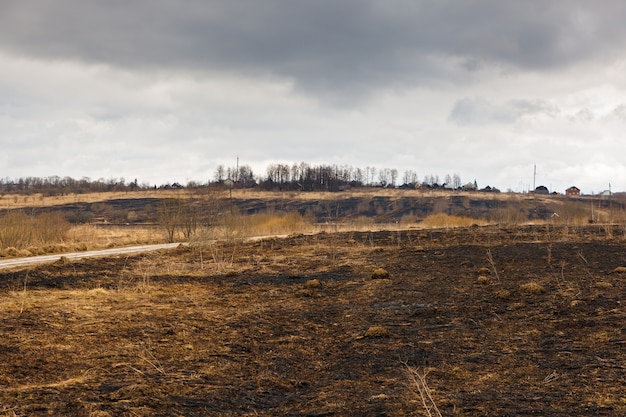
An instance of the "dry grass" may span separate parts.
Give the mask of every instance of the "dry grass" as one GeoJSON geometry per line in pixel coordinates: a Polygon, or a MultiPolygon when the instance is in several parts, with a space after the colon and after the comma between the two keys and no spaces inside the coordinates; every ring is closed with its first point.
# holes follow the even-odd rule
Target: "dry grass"
{"type": "Polygon", "coordinates": [[[11,247],[19,249],[24,249],[28,247],[54,244],[62,242],[70,226],[60,213],[44,213],[37,216],[30,216],[20,211],[14,211],[6,214],[0,217],[0,248],[5,249],[11,247]]]}
{"type": "Polygon", "coordinates": [[[463,216],[454,216],[443,213],[438,213],[427,216],[422,222],[420,226],[428,228],[443,228],[464,227],[468,227],[474,225],[486,225],[488,222],[484,220],[463,216]]]}
{"type": "Polygon", "coordinates": [[[41,194],[25,195],[15,195],[8,194],[0,197],[0,209],[11,209],[54,206],[82,202],[90,203],[106,201],[116,199],[156,198],[166,198],[185,197],[194,195],[194,193],[186,190],[144,190],[146,191],[120,192],[109,192],[76,194],[72,193],[61,196],[45,196],[41,194]]]}
{"type": "Polygon", "coordinates": [[[385,279],[389,278],[390,274],[386,269],[380,268],[376,268],[372,273],[371,278],[374,279],[385,279]]]}
{"type": "Polygon", "coordinates": [[[411,382],[414,388],[416,389],[425,412],[428,417],[442,417],[442,415],[438,408],[431,391],[427,383],[426,378],[428,371],[424,371],[406,366],[408,378],[411,382]]]}
{"type": "Polygon", "coordinates": [[[522,284],[519,288],[522,293],[531,294],[541,294],[545,292],[545,287],[540,284],[536,282],[533,281],[528,283],[522,284]]]}
{"type": "Polygon", "coordinates": [[[161,231],[153,226],[110,226],[102,227],[91,225],[76,225],[71,227],[67,235],[67,244],[74,245],[85,244],[85,250],[90,249],[136,245],[164,243],[164,237],[161,231]]]}
{"type": "Polygon", "coordinates": [[[59,241],[50,243],[32,242],[25,242],[21,248],[13,246],[0,248],[0,257],[24,257],[74,251],[83,251],[107,248],[138,245],[157,244],[164,242],[163,235],[159,230],[152,226],[125,226],[121,227],[113,226],[102,227],[91,225],[78,225],[72,226],[68,225],[69,229],[59,241]]]}
{"type": "MultiPolygon", "coordinates": [[[[409,196],[448,197],[453,196],[470,196],[477,199],[483,198],[486,199],[509,200],[513,199],[520,200],[531,198],[526,195],[513,194],[507,193],[491,193],[477,192],[455,191],[398,189],[371,187],[362,187],[339,192],[278,192],[260,191],[252,189],[239,189],[232,192],[233,198],[262,198],[279,199],[288,198],[306,200],[333,200],[338,198],[379,197],[402,198],[409,196]]],[[[537,199],[542,197],[533,196],[532,198],[537,199]]],[[[543,198],[548,199],[551,197],[544,197],[543,198]]]]}
{"type": "Polygon", "coordinates": [[[365,333],[365,337],[376,338],[385,338],[390,337],[390,333],[388,329],[387,328],[383,326],[377,325],[378,326],[373,326],[369,327],[367,331],[365,333]]]}
{"type": "Polygon", "coordinates": [[[233,228],[240,228],[246,236],[263,236],[278,235],[296,233],[308,233],[314,231],[313,218],[306,216],[302,216],[297,213],[274,214],[270,213],[263,213],[246,216],[237,216],[228,227],[233,228]]]}
{"type": "MultiPolygon", "coordinates": [[[[548,276],[552,270],[545,262],[528,262],[543,254],[544,247],[531,242],[532,230],[523,239],[498,233],[503,239],[497,258],[507,260],[506,277],[499,286],[477,286],[472,278],[485,260],[484,244],[494,245],[492,233],[479,236],[476,244],[466,245],[467,231],[452,229],[416,257],[412,247],[396,248],[394,232],[373,234],[379,251],[353,242],[366,242],[371,234],[315,235],[242,243],[230,269],[223,273],[206,257],[204,269],[198,251],[185,250],[48,265],[6,275],[0,299],[5,336],[0,345],[5,358],[0,369],[0,404],[20,415],[318,415],[515,415],[521,404],[536,415],[624,415],[624,393],[619,374],[621,339],[614,334],[623,322],[621,275],[607,274],[606,265],[624,252],[621,244],[600,239],[585,249],[590,266],[572,270],[571,279],[592,290],[572,293],[576,301],[554,299],[554,283],[548,278],[541,281],[547,292],[520,298],[519,282],[528,282],[528,276],[548,276]],[[600,298],[590,285],[600,277],[616,286],[600,298]],[[379,267],[392,272],[394,280],[371,280],[367,275],[379,267]],[[329,264],[331,238],[339,262],[329,264]],[[581,319],[594,326],[581,326],[581,319]]],[[[570,253],[579,242],[555,242],[555,253],[570,253]]]]}

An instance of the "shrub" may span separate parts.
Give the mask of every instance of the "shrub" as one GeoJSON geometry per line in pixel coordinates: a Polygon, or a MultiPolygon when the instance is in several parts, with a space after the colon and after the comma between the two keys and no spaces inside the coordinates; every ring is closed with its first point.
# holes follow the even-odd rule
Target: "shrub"
{"type": "Polygon", "coordinates": [[[88,211],[73,211],[68,213],[64,216],[68,222],[72,224],[85,224],[93,222],[95,216],[92,212],[88,211]]]}
{"type": "Polygon", "coordinates": [[[491,219],[495,222],[503,226],[517,226],[522,224],[528,222],[529,215],[525,208],[517,205],[507,205],[506,207],[498,209],[492,214],[491,219]]]}
{"type": "Polygon", "coordinates": [[[32,227],[34,228],[35,243],[43,244],[61,242],[65,237],[70,227],[69,223],[66,220],[61,213],[44,213],[33,219],[32,227]]]}
{"type": "Polygon", "coordinates": [[[30,246],[30,242],[32,242],[32,228],[29,222],[29,218],[24,214],[20,212],[10,212],[1,218],[0,219],[0,247],[7,248],[20,248],[30,246]]]}
{"type": "Polygon", "coordinates": [[[35,217],[27,215],[21,212],[10,212],[0,218],[0,247],[6,248],[11,247],[22,249],[38,245],[43,245],[60,242],[64,240],[69,229],[69,224],[61,213],[45,213],[35,217]]]}

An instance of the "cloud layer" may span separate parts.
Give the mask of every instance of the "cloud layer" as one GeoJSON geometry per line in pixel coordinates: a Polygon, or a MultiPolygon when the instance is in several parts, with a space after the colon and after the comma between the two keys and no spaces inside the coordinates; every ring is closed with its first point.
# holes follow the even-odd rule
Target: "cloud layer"
{"type": "Polygon", "coordinates": [[[265,163],[299,161],[382,166],[416,170],[420,175],[455,172],[501,188],[527,189],[535,162],[540,166],[546,183],[559,190],[576,183],[585,192],[601,191],[609,181],[626,190],[626,165],[615,156],[625,151],[621,135],[626,121],[626,109],[623,50],[626,45],[626,28],[621,21],[626,5],[617,1],[603,1],[601,6],[584,1],[525,2],[368,0],[264,1],[137,0],[133,2],[64,0],[31,2],[5,2],[0,5],[0,143],[5,151],[0,166],[3,176],[51,175],[140,177],[151,182],[210,178],[216,165],[241,157],[261,174],[265,163]]]}

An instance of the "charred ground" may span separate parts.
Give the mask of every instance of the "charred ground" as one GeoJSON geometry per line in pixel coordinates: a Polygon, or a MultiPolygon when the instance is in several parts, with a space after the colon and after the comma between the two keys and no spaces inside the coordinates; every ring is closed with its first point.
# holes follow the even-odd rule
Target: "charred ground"
{"type": "Polygon", "coordinates": [[[410,368],[424,373],[434,399],[443,415],[468,416],[548,415],[555,416],[626,415],[626,335],[624,302],[626,290],[624,227],[594,226],[533,226],[504,229],[493,227],[446,230],[301,235],[251,243],[229,242],[206,248],[183,248],[170,252],[46,265],[0,274],[0,411],[7,415],[82,415],[86,416],[149,415],[281,415],[304,416],[343,415],[427,415],[406,369],[410,368]]]}
{"type": "Polygon", "coordinates": [[[519,224],[536,220],[551,220],[555,212],[566,223],[581,219],[590,221],[595,214],[611,212],[613,216],[620,215],[626,210],[626,201],[622,195],[609,199],[595,196],[569,197],[554,195],[525,195],[521,194],[430,192],[399,190],[380,190],[375,189],[358,192],[314,194],[290,192],[278,193],[247,193],[243,191],[236,192],[232,199],[223,192],[210,193],[194,192],[184,192],[146,197],[139,193],[135,195],[129,194],[127,198],[106,198],[106,194],[97,202],[80,202],[80,195],[72,197],[78,201],[62,204],[34,206],[0,210],[0,215],[12,210],[21,210],[34,215],[46,212],[62,212],[71,223],[91,223],[101,225],[148,225],[159,223],[159,211],[165,201],[182,198],[191,207],[203,213],[215,209],[232,212],[231,207],[241,214],[274,213],[297,213],[308,216],[315,222],[347,222],[360,217],[368,218],[377,223],[392,223],[404,220],[405,224],[420,221],[431,214],[442,213],[457,216],[465,216],[505,224],[519,224]]]}

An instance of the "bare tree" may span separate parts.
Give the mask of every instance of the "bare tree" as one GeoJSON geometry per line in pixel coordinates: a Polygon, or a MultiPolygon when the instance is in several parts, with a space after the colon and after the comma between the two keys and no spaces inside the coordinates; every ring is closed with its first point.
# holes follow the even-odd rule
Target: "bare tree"
{"type": "Polygon", "coordinates": [[[457,189],[461,188],[462,184],[460,175],[457,173],[455,173],[454,172],[452,182],[453,180],[453,188],[457,189]]]}
{"type": "Polygon", "coordinates": [[[415,185],[418,181],[418,177],[416,172],[412,170],[408,170],[404,172],[403,179],[403,183],[409,185],[415,185]]]}
{"type": "Polygon", "coordinates": [[[225,177],[225,170],[224,166],[220,164],[221,165],[218,165],[215,171],[214,178],[216,183],[221,183],[224,181],[225,177]]]}
{"type": "Polygon", "coordinates": [[[391,185],[395,187],[398,175],[398,173],[397,169],[394,168],[390,170],[390,175],[391,185]]]}
{"type": "Polygon", "coordinates": [[[389,183],[390,171],[388,168],[383,168],[378,171],[378,174],[379,184],[384,187],[389,183]]]}
{"type": "Polygon", "coordinates": [[[180,199],[162,199],[157,211],[158,223],[164,229],[168,243],[173,243],[176,236],[176,231],[181,218],[181,203],[180,199]]]}

